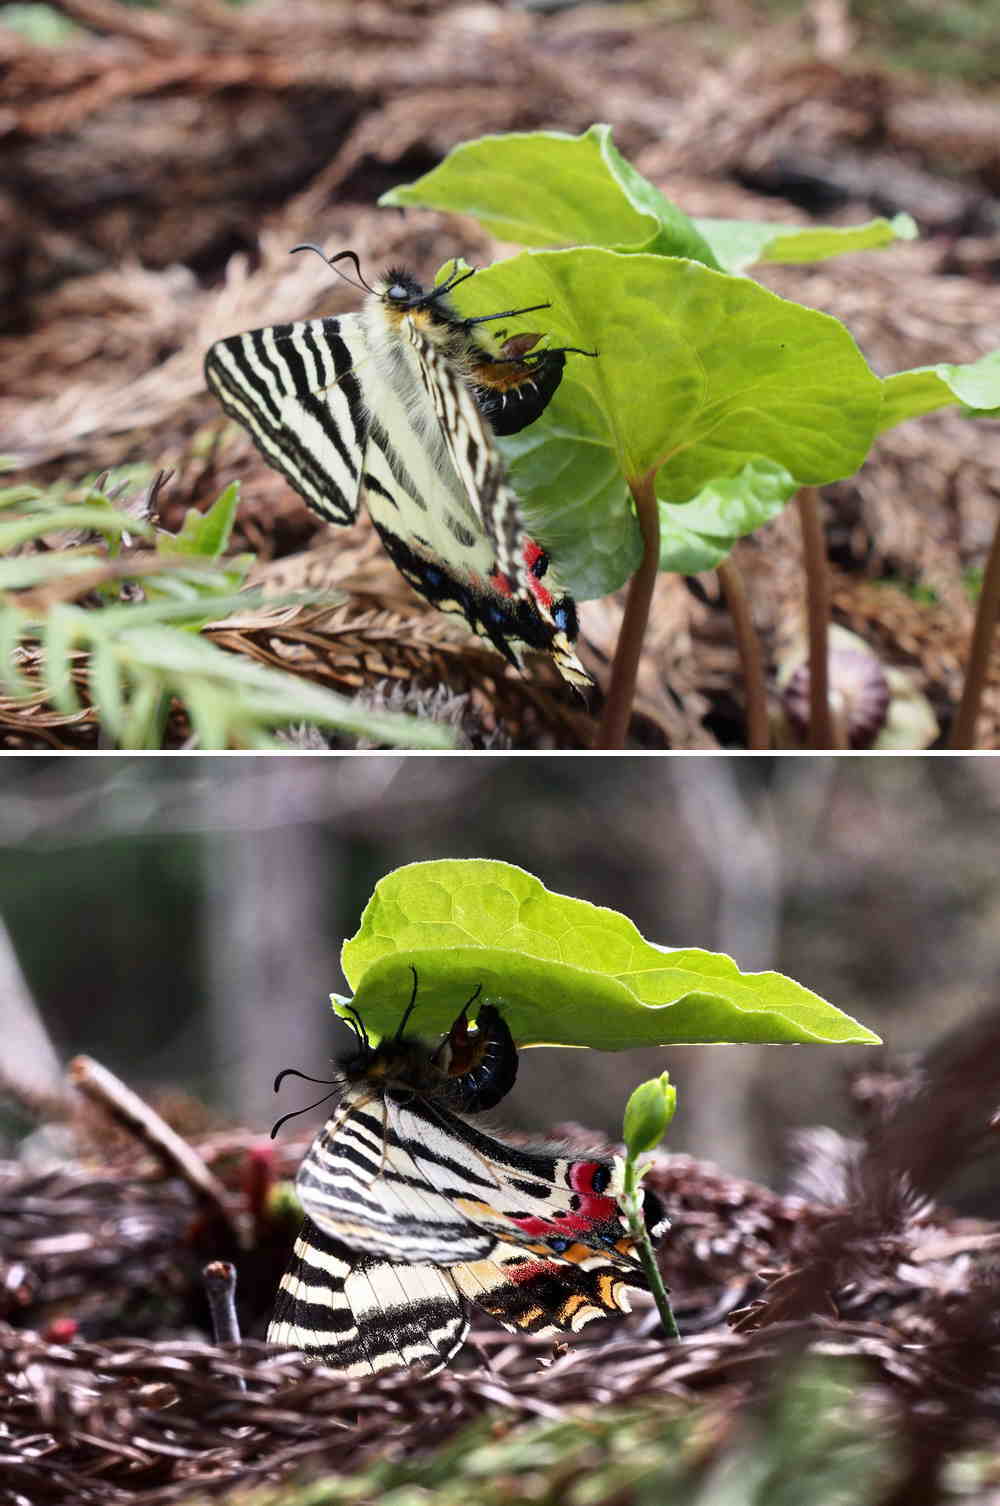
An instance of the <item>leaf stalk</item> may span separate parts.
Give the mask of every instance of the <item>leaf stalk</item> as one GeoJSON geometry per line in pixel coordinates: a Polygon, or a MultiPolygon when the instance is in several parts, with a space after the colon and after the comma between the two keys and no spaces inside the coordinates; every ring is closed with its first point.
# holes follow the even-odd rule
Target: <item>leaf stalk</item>
{"type": "Polygon", "coordinates": [[[660,548],[660,518],[654,486],[656,472],[654,467],[639,479],[629,479],[629,486],[635,505],[643,543],[643,557],[630,582],[621,629],[611,670],[605,706],[595,745],[599,749],[624,749],[636,687],[639,663],[659,568],[660,548]]]}
{"type": "Polygon", "coordinates": [[[809,681],[809,747],[818,750],[832,750],[844,744],[836,738],[829,698],[828,623],[830,612],[830,589],[826,549],[818,493],[814,487],[801,487],[796,496],[802,536],[805,569],[808,625],[809,681]]]}
{"type": "Polygon", "coordinates": [[[766,689],[760,645],[754,626],[742,575],[730,557],[719,564],[716,571],[732,619],[743,676],[746,702],[747,732],[747,747],[752,750],[768,750],[770,743],[766,689]]]}
{"type": "Polygon", "coordinates": [[[634,1157],[626,1151],[621,1205],[625,1213],[630,1233],[636,1244],[638,1254],[666,1336],[669,1340],[679,1340],[681,1336],[672,1309],[666,1287],[656,1262],[648,1230],[643,1217],[640,1187],[641,1171],[634,1157]]]}
{"type": "Polygon", "coordinates": [[[948,739],[949,747],[954,750],[972,750],[975,746],[975,734],[982,696],[987,681],[991,644],[1000,613],[1000,515],[999,513],[983,577],[969,652],[969,657],[961,699],[948,739]]]}

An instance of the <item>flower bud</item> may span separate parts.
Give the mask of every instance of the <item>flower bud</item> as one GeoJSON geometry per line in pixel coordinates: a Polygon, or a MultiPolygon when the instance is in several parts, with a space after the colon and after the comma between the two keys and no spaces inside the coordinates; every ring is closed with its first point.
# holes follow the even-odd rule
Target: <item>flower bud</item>
{"type": "Polygon", "coordinates": [[[674,1116],[676,1105],[676,1090],[670,1082],[668,1072],[663,1072],[660,1077],[647,1081],[635,1089],[628,1102],[624,1115],[623,1136],[629,1155],[633,1158],[656,1147],[674,1116]]]}

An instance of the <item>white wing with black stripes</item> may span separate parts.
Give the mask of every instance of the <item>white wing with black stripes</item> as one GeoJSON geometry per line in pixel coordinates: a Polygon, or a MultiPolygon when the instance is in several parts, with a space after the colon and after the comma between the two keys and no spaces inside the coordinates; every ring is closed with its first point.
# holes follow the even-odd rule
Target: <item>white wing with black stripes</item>
{"type": "Polygon", "coordinates": [[[432,1371],[444,1367],[463,1345],[469,1326],[465,1304],[448,1272],[430,1264],[395,1264],[358,1253],[307,1219],[296,1241],[291,1262],[281,1282],[268,1335],[269,1342],[291,1346],[322,1360],[349,1375],[363,1375],[394,1367],[418,1365],[432,1371]]]}
{"type": "Polygon", "coordinates": [[[645,1286],[645,1279],[615,1201],[612,1168],[604,1161],[576,1161],[505,1145],[422,1096],[405,1105],[352,1085],[340,1108],[316,1138],[296,1178],[296,1188],[307,1215],[280,1287],[268,1340],[297,1348],[334,1368],[355,1376],[406,1364],[434,1371],[450,1361],[468,1334],[468,1302],[475,1302],[508,1329],[544,1335],[578,1331],[595,1318],[629,1311],[628,1285],[645,1286]]]}
{"type": "MultiPolygon", "coordinates": [[[[493,436],[476,403],[495,405],[507,399],[486,387],[487,373],[517,368],[516,394],[503,411],[510,432],[537,415],[558,383],[564,357],[558,355],[543,368],[516,357],[477,367],[476,386],[448,353],[462,322],[440,302],[437,289],[425,294],[411,279],[406,286],[370,297],[361,313],[274,326],[221,340],[209,349],[205,365],[207,381],[228,413],[247,429],[264,456],[317,512],[332,523],[350,524],[364,501],[390,557],[413,587],[438,608],[458,615],[520,669],[524,648],[550,653],[564,678],[583,687],[591,682],[571,647],[578,630],[574,602],[553,577],[546,552],[528,534],[493,436]]],[[[469,337],[464,337],[479,361],[487,358],[469,337]]]]}
{"type": "MultiPolygon", "coordinates": [[[[499,1006],[481,1003],[472,1031],[467,1015],[480,990],[469,999],[436,1049],[402,1035],[416,1002],[416,972],[413,993],[397,1034],[372,1046],[361,1026],[359,1051],[341,1061],[341,1101],[310,1147],[295,1182],[306,1217],[281,1287],[268,1339],[294,1346],[331,1367],[360,1375],[403,1363],[439,1369],[455,1353],[465,1336],[467,1302],[474,1302],[509,1329],[543,1335],[577,1331],[594,1318],[628,1310],[627,1286],[646,1282],[617,1200],[619,1170],[603,1158],[572,1160],[551,1149],[522,1149],[485,1134],[465,1117],[493,1108],[516,1081],[517,1049],[499,1006]]],[[[644,1212],[653,1236],[660,1232],[660,1212],[651,1196],[644,1212]]]]}
{"type": "Polygon", "coordinates": [[[455,1205],[456,1198],[497,1189],[495,1179],[477,1165],[470,1168],[461,1149],[420,1106],[400,1122],[398,1106],[388,1099],[373,1098],[362,1088],[348,1087],[340,1108],[317,1135],[296,1176],[296,1190],[307,1215],[328,1234],[380,1259],[448,1265],[490,1254],[496,1238],[475,1228],[455,1205]]]}
{"type": "Polygon", "coordinates": [[[308,504],[334,524],[348,525],[355,520],[363,478],[364,457],[368,447],[369,413],[354,366],[367,356],[365,328],[356,315],[345,319],[321,318],[263,328],[216,342],[205,357],[206,379],[227,413],[248,429],[265,458],[283,475],[308,504]],[[348,324],[346,341],[340,325],[348,324]]]}

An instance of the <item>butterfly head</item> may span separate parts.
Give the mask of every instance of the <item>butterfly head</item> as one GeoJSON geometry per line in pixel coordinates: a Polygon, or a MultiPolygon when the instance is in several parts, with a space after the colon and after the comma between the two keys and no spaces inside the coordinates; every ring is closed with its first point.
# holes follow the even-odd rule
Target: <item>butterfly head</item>
{"type": "Polygon", "coordinates": [[[398,327],[405,318],[416,324],[428,334],[456,338],[463,323],[448,302],[448,294],[461,282],[473,275],[473,268],[454,273],[445,280],[427,289],[405,269],[396,267],[389,269],[375,291],[381,301],[385,315],[390,327],[398,327]]]}
{"type": "Polygon", "coordinates": [[[480,1004],[474,1029],[470,1024],[468,1011],[478,1000],[482,989],[478,985],[436,1048],[404,1034],[416,1005],[417,972],[414,968],[412,993],[395,1034],[372,1047],[358,1015],[352,1023],[359,1037],[359,1049],[339,1064],[347,1081],[367,1081],[385,1091],[417,1095],[437,1101],[458,1112],[477,1112],[491,1108],[511,1089],[516,1078],[518,1057],[513,1038],[496,1005],[480,1004]]]}
{"type": "Polygon", "coordinates": [[[400,268],[390,268],[386,273],[378,293],[387,308],[403,314],[421,307],[434,299],[436,289],[426,290],[407,270],[400,268]]]}

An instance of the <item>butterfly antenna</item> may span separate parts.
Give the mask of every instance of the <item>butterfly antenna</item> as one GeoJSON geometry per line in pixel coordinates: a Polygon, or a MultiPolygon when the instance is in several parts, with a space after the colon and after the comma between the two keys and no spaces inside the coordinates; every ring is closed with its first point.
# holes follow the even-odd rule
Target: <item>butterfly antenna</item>
{"type": "Polygon", "coordinates": [[[324,1102],[331,1097],[339,1084],[337,1080],[317,1079],[296,1069],[284,1069],[277,1074],[274,1083],[274,1091],[278,1092],[284,1079],[289,1076],[295,1076],[303,1080],[329,1087],[331,1091],[324,1095],[320,1099],[309,1105],[280,1117],[273,1126],[270,1132],[270,1138],[275,1138],[279,1130],[288,1120],[306,1112],[324,1102]]]}
{"type": "Polygon", "coordinates": [[[329,1086],[336,1085],[336,1079],[317,1079],[296,1069],[282,1069],[276,1076],[273,1088],[275,1094],[279,1091],[283,1080],[288,1076],[295,1076],[299,1078],[316,1084],[329,1086]]]}
{"type": "Polygon", "coordinates": [[[402,1037],[415,1005],[418,985],[417,969],[410,963],[410,969],[413,975],[413,984],[410,999],[394,1038],[398,1042],[402,1037]]]}
{"type": "Polygon", "coordinates": [[[376,292],[366,281],[361,273],[358,256],[353,251],[345,250],[330,257],[319,247],[313,243],[302,243],[292,248],[290,255],[303,250],[310,250],[319,255],[340,277],[351,285],[370,293],[376,292]],[[357,276],[357,281],[348,277],[335,263],[345,259],[350,260],[354,265],[357,276]]]}
{"type": "MultiPolygon", "coordinates": [[[[292,1118],[307,1112],[325,1102],[335,1094],[336,1086],[331,1091],[309,1105],[281,1116],[272,1127],[270,1133],[270,1138],[275,1138],[281,1127],[292,1118]]],[[[315,1079],[307,1079],[315,1081],[315,1079]]]]}

